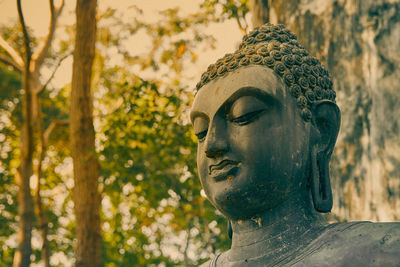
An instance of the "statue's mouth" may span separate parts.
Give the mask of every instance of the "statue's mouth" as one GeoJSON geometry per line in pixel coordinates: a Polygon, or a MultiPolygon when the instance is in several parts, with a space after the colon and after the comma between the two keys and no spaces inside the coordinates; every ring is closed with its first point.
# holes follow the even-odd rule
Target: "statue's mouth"
{"type": "Polygon", "coordinates": [[[223,160],[217,164],[210,165],[209,168],[209,174],[215,181],[219,181],[231,178],[232,180],[234,174],[237,170],[240,165],[240,162],[229,160],[223,160]]]}

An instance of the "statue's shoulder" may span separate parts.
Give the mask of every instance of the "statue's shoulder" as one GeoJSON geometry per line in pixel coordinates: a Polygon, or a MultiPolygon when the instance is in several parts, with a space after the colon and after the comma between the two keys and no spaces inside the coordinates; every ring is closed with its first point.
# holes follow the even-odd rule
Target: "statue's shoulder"
{"type": "MultiPolygon", "coordinates": [[[[282,264],[277,266],[372,266],[400,266],[400,223],[382,223],[360,222],[352,222],[350,223],[341,223],[328,225],[320,236],[313,241],[306,248],[302,249],[294,259],[289,262],[282,262],[282,264]]],[[[218,255],[200,266],[201,267],[229,266],[227,257],[229,250],[218,255]]]]}
{"type": "Polygon", "coordinates": [[[298,266],[346,266],[349,264],[360,266],[363,264],[367,266],[399,266],[400,262],[400,223],[382,223],[360,222],[353,222],[349,223],[341,223],[329,225],[323,233],[315,240],[310,244],[303,255],[293,261],[291,265],[298,266]]]}

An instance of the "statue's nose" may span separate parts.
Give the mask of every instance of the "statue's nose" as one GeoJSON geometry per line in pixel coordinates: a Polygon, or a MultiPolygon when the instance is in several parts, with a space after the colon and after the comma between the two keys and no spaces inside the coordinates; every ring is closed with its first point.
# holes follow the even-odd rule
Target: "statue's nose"
{"type": "Polygon", "coordinates": [[[225,121],[221,118],[212,121],[207,134],[205,142],[206,142],[205,147],[205,152],[207,157],[212,158],[216,158],[220,157],[224,154],[229,151],[229,145],[228,138],[226,130],[226,125],[225,121]]]}

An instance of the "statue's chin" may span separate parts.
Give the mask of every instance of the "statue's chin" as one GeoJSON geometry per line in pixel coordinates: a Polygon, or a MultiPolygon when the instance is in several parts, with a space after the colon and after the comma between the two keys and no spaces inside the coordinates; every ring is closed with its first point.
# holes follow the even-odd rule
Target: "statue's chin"
{"type": "MultiPolygon", "coordinates": [[[[232,220],[244,220],[253,218],[258,216],[273,208],[278,205],[277,198],[269,198],[264,194],[256,194],[253,190],[253,194],[249,194],[247,190],[232,190],[230,191],[226,191],[216,196],[214,200],[214,206],[222,213],[228,218],[232,220]],[[272,199],[275,201],[270,201],[272,199]]],[[[280,198],[279,202],[283,200],[280,198]]]]}

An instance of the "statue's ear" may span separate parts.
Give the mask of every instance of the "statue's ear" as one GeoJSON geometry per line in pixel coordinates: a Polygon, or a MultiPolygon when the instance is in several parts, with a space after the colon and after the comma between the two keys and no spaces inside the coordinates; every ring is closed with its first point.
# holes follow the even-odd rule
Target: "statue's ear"
{"type": "Polygon", "coordinates": [[[326,100],[313,103],[312,112],[312,123],[310,139],[311,151],[310,159],[311,161],[311,189],[314,207],[318,212],[329,212],[332,208],[332,193],[330,184],[329,167],[329,161],[335,145],[340,126],[340,111],[338,107],[334,102],[326,100]]]}
{"type": "Polygon", "coordinates": [[[314,102],[312,109],[312,123],[313,129],[311,138],[314,140],[311,140],[313,144],[318,146],[317,151],[319,153],[325,153],[329,158],[333,151],[334,146],[337,138],[340,126],[340,111],[338,107],[334,102],[326,100],[314,102]]]}

